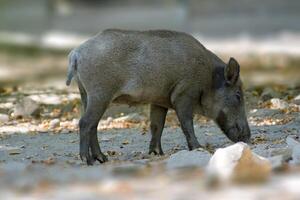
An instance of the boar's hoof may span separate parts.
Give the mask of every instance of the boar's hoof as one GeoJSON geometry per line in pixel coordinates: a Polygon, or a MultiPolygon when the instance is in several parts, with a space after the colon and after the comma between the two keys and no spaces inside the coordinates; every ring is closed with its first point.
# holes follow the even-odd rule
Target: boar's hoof
{"type": "Polygon", "coordinates": [[[164,155],[163,151],[160,149],[156,149],[152,148],[154,149],[150,148],[149,153],[149,155],[164,155]]]}
{"type": "Polygon", "coordinates": [[[93,158],[101,163],[107,162],[108,160],[106,156],[102,153],[98,153],[100,154],[93,156],[93,158]]]}
{"type": "Polygon", "coordinates": [[[85,155],[85,154],[80,153],[80,157],[82,161],[82,162],[86,162],[88,166],[89,165],[93,165],[93,164],[95,160],[88,154],[85,155]]]}
{"type": "Polygon", "coordinates": [[[202,148],[202,147],[198,142],[197,140],[196,142],[195,142],[188,144],[188,147],[190,151],[200,148],[202,148]]]}

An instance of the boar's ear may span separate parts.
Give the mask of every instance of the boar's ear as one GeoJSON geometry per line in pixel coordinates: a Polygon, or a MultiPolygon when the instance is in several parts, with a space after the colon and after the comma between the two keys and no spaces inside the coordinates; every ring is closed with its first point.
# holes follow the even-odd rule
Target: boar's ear
{"type": "Polygon", "coordinates": [[[227,83],[231,84],[229,85],[234,85],[237,81],[239,77],[240,69],[240,67],[238,63],[235,59],[231,57],[229,61],[224,70],[224,75],[227,83]]]}

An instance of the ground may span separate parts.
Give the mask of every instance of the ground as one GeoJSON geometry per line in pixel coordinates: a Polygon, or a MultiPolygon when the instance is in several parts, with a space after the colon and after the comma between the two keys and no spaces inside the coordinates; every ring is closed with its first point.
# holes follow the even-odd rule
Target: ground
{"type": "MultiPolygon", "coordinates": [[[[148,150],[150,138],[147,106],[132,107],[112,105],[101,121],[98,128],[98,136],[102,150],[108,157],[109,161],[104,164],[96,163],[91,167],[82,162],[78,155],[79,148],[78,121],[80,114],[80,100],[78,92],[75,86],[67,89],[63,84],[64,80],[60,78],[55,79],[55,75],[46,80],[37,80],[32,76],[29,81],[23,80],[24,75],[21,69],[17,74],[21,83],[28,83],[11,86],[11,81],[7,78],[7,85],[0,88],[0,113],[5,116],[0,117],[0,168],[0,199],[12,198],[17,199],[92,199],[97,198],[118,199],[238,199],[242,194],[245,199],[267,198],[282,199],[283,193],[287,199],[296,199],[300,197],[298,186],[300,182],[300,169],[298,163],[293,163],[286,159],[283,164],[279,166],[265,182],[259,184],[211,186],[206,175],[205,167],[192,167],[177,169],[170,168],[167,164],[169,157],[179,151],[187,149],[186,141],[175,115],[174,111],[169,111],[166,124],[162,138],[162,146],[165,156],[148,155],[148,150]],[[15,113],[30,112],[31,107],[33,112],[28,115],[19,116],[15,113]],[[49,81],[53,86],[43,86],[49,81]],[[17,111],[18,106],[25,109],[17,111]],[[23,101],[28,98],[32,100],[23,101]]],[[[260,85],[251,84],[256,73],[247,68],[242,71],[246,80],[245,92],[248,117],[252,135],[250,147],[258,155],[268,158],[286,154],[287,145],[286,138],[290,137],[299,142],[300,128],[300,93],[299,80],[294,73],[289,72],[294,78],[285,78],[289,84],[282,84],[272,85],[268,84],[260,85]],[[252,75],[247,80],[247,73],[252,75]]],[[[194,121],[196,135],[204,150],[212,154],[218,149],[232,144],[212,121],[196,114],[194,121]]],[[[283,72],[279,67],[271,76],[270,80],[283,72]]],[[[60,60],[49,60],[59,66],[60,60]]],[[[261,74],[268,74],[268,69],[263,69],[261,74]]],[[[39,62],[44,59],[43,55],[38,57],[39,62]]],[[[18,58],[14,63],[22,62],[18,58]]],[[[44,74],[41,69],[37,74],[44,74]]],[[[29,64],[33,62],[26,58],[29,64]]],[[[51,67],[46,67],[46,71],[51,67]]]]}

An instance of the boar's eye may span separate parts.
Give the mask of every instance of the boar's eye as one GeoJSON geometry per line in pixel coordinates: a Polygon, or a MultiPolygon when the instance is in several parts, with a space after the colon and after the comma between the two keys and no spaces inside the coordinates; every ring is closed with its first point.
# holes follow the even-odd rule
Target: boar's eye
{"type": "Polygon", "coordinates": [[[240,103],[241,100],[241,95],[240,91],[237,91],[236,93],[236,97],[240,103]]]}

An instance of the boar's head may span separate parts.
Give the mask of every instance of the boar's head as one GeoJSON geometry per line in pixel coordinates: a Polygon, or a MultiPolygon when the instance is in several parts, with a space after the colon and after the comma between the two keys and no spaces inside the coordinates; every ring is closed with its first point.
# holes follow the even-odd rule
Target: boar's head
{"type": "Polygon", "coordinates": [[[238,63],[234,58],[230,58],[229,63],[222,66],[216,67],[213,76],[213,85],[212,89],[209,93],[203,100],[204,106],[204,112],[207,116],[212,118],[217,124],[224,133],[231,141],[236,142],[241,141],[245,142],[249,142],[251,135],[245,112],[244,98],[242,86],[242,83],[239,76],[240,72],[240,67],[238,63]]]}

